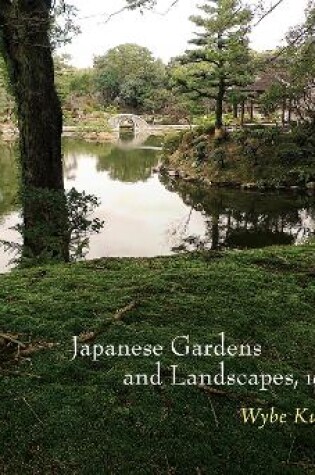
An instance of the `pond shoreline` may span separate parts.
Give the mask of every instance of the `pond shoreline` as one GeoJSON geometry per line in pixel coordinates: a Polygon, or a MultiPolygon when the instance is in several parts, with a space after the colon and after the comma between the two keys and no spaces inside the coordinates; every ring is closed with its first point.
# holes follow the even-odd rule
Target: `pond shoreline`
{"type": "MultiPolygon", "coordinates": [[[[313,236],[315,229],[315,195],[298,192],[284,193],[280,190],[263,191],[253,187],[248,189],[228,183],[211,183],[205,178],[197,178],[187,173],[183,174],[175,169],[161,165],[161,153],[157,140],[151,139],[142,146],[129,147],[128,143],[110,144],[69,138],[63,141],[65,183],[66,191],[74,187],[79,191],[84,191],[100,198],[100,205],[94,215],[106,224],[101,233],[90,237],[90,248],[86,259],[102,257],[149,257],[175,254],[182,251],[192,251],[201,247],[206,249],[263,247],[276,244],[301,244],[313,236]]],[[[0,207],[0,238],[10,242],[17,242],[18,236],[13,230],[19,218],[15,200],[18,183],[13,164],[15,147],[4,144],[0,160],[2,171],[0,190],[5,198],[0,207]]],[[[0,269],[5,269],[10,257],[3,248],[0,253],[0,269]]]]}
{"type": "Polygon", "coordinates": [[[204,175],[202,173],[196,174],[185,171],[180,168],[170,167],[163,164],[158,171],[158,172],[167,176],[172,179],[182,180],[187,183],[200,184],[212,188],[235,189],[233,190],[251,191],[264,193],[275,192],[280,192],[300,194],[307,194],[311,196],[315,195],[315,182],[310,182],[303,186],[297,184],[295,185],[277,185],[267,184],[261,185],[257,183],[246,182],[242,183],[237,181],[212,181],[204,175]]]}

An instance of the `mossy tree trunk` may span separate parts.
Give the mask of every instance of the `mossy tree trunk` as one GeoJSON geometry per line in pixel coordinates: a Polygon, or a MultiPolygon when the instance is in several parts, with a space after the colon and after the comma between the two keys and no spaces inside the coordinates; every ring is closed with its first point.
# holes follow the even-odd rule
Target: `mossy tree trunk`
{"type": "Polygon", "coordinates": [[[16,100],[20,137],[20,153],[24,226],[24,247],[29,254],[36,257],[46,251],[59,260],[69,260],[67,224],[67,211],[64,190],[61,145],[62,123],[62,113],[54,82],[54,69],[49,35],[51,18],[48,7],[43,0],[0,0],[0,29],[2,53],[5,59],[13,92],[16,100]],[[45,194],[47,190],[58,197],[58,206],[41,203],[41,193],[45,194]],[[53,249],[50,247],[54,240],[53,249]],[[33,195],[35,199],[28,199],[33,195]]]}

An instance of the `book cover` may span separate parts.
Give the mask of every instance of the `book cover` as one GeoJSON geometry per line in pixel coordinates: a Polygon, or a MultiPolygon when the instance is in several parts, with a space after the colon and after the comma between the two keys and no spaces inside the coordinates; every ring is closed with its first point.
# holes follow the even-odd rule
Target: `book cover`
{"type": "Polygon", "coordinates": [[[234,0],[144,0],[51,2],[44,0],[0,0],[0,475],[176,475],[315,474],[315,351],[315,268],[314,1],[285,0],[265,2],[234,0]]]}

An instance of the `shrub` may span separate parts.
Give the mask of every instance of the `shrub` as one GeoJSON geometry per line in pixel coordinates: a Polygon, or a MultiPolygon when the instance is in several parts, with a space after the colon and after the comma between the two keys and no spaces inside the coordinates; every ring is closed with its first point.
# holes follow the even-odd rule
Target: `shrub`
{"type": "Polygon", "coordinates": [[[261,131],[260,138],[264,145],[272,145],[278,143],[279,143],[281,132],[280,134],[280,129],[277,127],[272,127],[270,128],[265,128],[265,129],[261,131]]]}
{"type": "Polygon", "coordinates": [[[252,139],[256,139],[259,140],[261,145],[271,145],[279,142],[280,136],[280,129],[276,127],[268,127],[260,126],[262,127],[255,126],[255,128],[245,128],[241,130],[234,132],[233,135],[234,140],[241,146],[245,146],[248,141],[252,139]]]}
{"type": "Polygon", "coordinates": [[[225,166],[226,152],[224,148],[223,147],[219,147],[214,150],[211,156],[212,160],[218,164],[220,168],[224,168],[225,166]]]}
{"type": "Polygon", "coordinates": [[[286,178],[286,182],[288,185],[292,185],[305,186],[308,182],[315,181],[315,177],[314,173],[307,171],[303,169],[296,168],[293,170],[291,170],[287,173],[286,178]]]}
{"type": "Polygon", "coordinates": [[[207,135],[209,136],[214,135],[215,130],[215,126],[212,124],[207,124],[209,125],[199,126],[194,129],[194,133],[197,135],[207,135]]]}
{"type": "MultiPolygon", "coordinates": [[[[24,206],[23,213],[25,221],[25,206],[27,202],[27,209],[31,208],[36,215],[41,217],[32,226],[26,227],[24,223],[18,225],[14,228],[21,234],[23,245],[14,242],[0,241],[5,250],[18,253],[18,257],[12,260],[17,262],[23,267],[30,267],[40,264],[51,263],[61,261],[60,249],[67,245],[71,261],[83,258],[88,250],[90,234],[99,233],[104,226],[104,222],[91,216],[100,203],[96,196],[78,192],[73,188],[65,194],[58,190],[41,189],[23,190],[23,199],[24,206]],[[59,219],[50,220],[53,215],[59,219]],[[32,242],[31,248],[25,243],[32,242]],[[33,252],[36,245],[36,253],[33,252]]],[[[26,219],[30,219],[29,212],[26,219]]]]}
{"type": "Polygon", "coordinates": [[[290,135],[290,139],[297,145],[301,147],[303,147],[307,145],[310,145],[315,148],[315,137],[314,128],[315,127],[310,124],[305,124],[296,127],[292,129],[292,131],[290,135]]]}
{"type": "Polygon", "coordinates": [[[177,151],[181,144],[183,140],[184,132],[179,132],[181,133],[171,134],[167,135],[164,140],[163,147],[163,154],[167,156],[169,156],[173,154],[177,151]]]}
{"type": "Polygon", "coordinates": [[[213,113],[212,115],[210,115],[199,117],[194,118],[194,125],[196,125],[202,127],[214,126],[215,122],[215,117],[213,113]]]}
{"type": "Polygon", "coordinates": [[[249,129],[241,129],[234,132],[233,131],[232,137],[237,144],[243,146],[244,146],[249,136],[249,129]]]}
{"type": "Polygon", "coordinates": [[[216,137],[213,142],[214,143],[214,147],[220,147],[220,146],[230,140],[230,136],[228,132],[224,130],[222,135],[220,137],[216,137]]]}
{"type": "Polygon", "coordinates": [[[100,201],[96,196],[82,192],[78,192],[74,187],[66,194],[69,223],[70,245],[70,255],[72,260],[80,259],[85,256],[89,248],[89,235],[98,233],[104,228],[104,222],[97,218],[92,217],[95,209],[100,206],[100,201]]]}
{"type": "Polygon", "coordinates": [[[282,145],[278,147],[277,154],[278,158],[282,164],[287,165],[289,165],[298,161],[303,158],[303,152],[298,146],[293,143],[289,144],[290,143],[286,144],[282,144],[282,145]]]}
{"type": "Polygon", "coordinates": [[[190,147],[192,144],[195,138],[195,134],[194,131],[190,130],[191,131],[187,131],[183,134],[182,141],[182,145],[185,147],[190,147]]]}
{"type": "Polygon", "coordinates": [[[202,140],[198,142],[195,147],[196,153],[196,160],[200,162],[205,161],[207,157],[207,142],[206,142],[202,140]]]}

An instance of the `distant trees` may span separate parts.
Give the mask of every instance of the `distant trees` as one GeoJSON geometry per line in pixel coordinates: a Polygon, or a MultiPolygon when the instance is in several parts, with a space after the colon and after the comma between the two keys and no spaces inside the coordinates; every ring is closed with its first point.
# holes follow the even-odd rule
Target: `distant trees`
{"type": "Polygon", "coordinates": [[[294,119],[301,122],[308,121],[315,122],[315,45],[314,41],[315,27],[315,1],[311,0],[308,4],[306,11],[306,18],[304,23],[293,28],[289,32],[287,36],[287,44],[283,49],[276,51],[268,58],[261,63],[264,70],[268,69],[273,71],[273,74],[278,78],[270,88],[265,93],[261,99],[262,105],[271,110],[278,108],[282,108],[284,114],[289,122],[294,114],[294,119]]]}
{"type": "Polygon", "coordinates": [[[134,44],[122,44],[110,50],[103,56],[97,57],[94,62],[96,90],[100,95],[104,105],[108,105],[114,101],[124,107],[139,111],[149,107],[155,109],[154,98],[156,94],[160,95],[160,91],[165,87],[166,81],[166,72],[165,67],[161,61],[155,59],[147,48],[134,44]]]}
{"type": "Polygon", "coordinates": [[[4,61],[0,55],[0,113],[1,121],[11,121],[12,115],[14,108],[14,103],[13,98],[10,92],[8,81],[8,77],[4,61]]]}
{"type": "Polygon", "coordinates": [[[96,100],[95,87],[95,76],[94,72],[91,68],[83,69],[76,68],[70,64],[70,57],[64,55],[62,56],[55,56],[54,59],[56,82],[57,90],[65,113],[77,114],[79,112],[84,113],[97,108],[98,106],[98,101],[96,100]]]}

